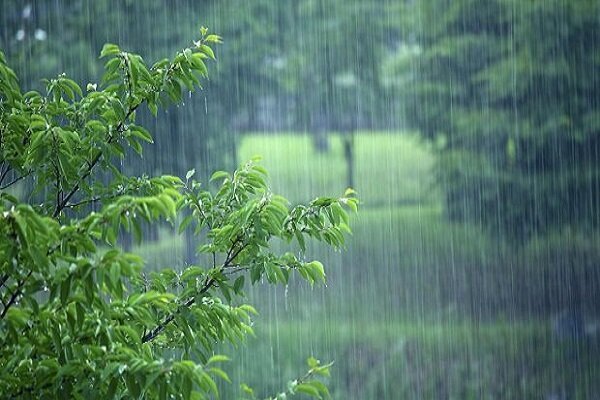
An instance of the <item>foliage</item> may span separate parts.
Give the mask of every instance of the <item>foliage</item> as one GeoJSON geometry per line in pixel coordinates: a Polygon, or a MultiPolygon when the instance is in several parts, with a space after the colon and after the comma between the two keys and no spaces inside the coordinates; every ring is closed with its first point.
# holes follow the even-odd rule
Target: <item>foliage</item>
{"type": "MultiPolygon", "coordinates": [[[[85,93],[78,84],[63,74],[46,82],[46,93],[21,92],[16,76],[0,53],[0,299],[2,303],[0,315],[0,396],[12,398],[210,398],[218,394],[215,379],[229,380],[219,365],[228,358],[213,353],[217,342],[239,343],[251,330],[253,306],[240,304],[247,275],[253,284],[265,278],[271,283],[286,283],[293,270],[313,285],[326,279],[322,263],[314,261],[307,262],[290,252],[276,253],[270,249],[272,240],[295,241],[303,252],[309,237],[338,248],[343,245],[348,226],[347,208],[356,210],[357,202],[351,189],[341,198],[322,198],[290,208],[285,198],[270,193],[265,169],[252,160],[233,173],[216,172],[211,179],[220,183],[215,191],[202,189],[191,170],[183,180],[173,176],[126,176],[118,167],[130,149],[142,155],[144,142],[152,142],[153,136],[136,122],[136,114],[143,105],[156,115],[159,108],[182,102],[182,90],[194,90],[207,75],[206,61],[215,57],[211,46],[221,39],[202,27],[199,39],[170,59],[164,59],[148,67],[140,56],[107,43],[100,56],[106,59],[104,78],[100,84],[88,84],[85,93]],[[142,223],[155,224],[162,220],[179,225],[180,232],[190,228],[203,244],[197,251],[208,254],[211,263],[146,273],[141,257],[118,249],[118,235],[125,230],[142,240],[142,223]]],[[[309,375],[289,387],[289,393],[304,392],[320,399],[328,393],[312,376],[317,373],[327,374],[328,366],[311,361],[309,375]]]]}
{"type": "Polygon", "coordinates": [[[419,16],[418,36],[412,54],[397,65],[399,74],[408,78],[397,88],[406,94],[407,117],[413,126],[440,146],[440,181],[444,187],[448,216],[483,224],[494,234],[517,240],[553,230],[576,226],[586,228],[598,227],[598,210],[600,167],[598,156],[600,132],[597,105],[600,96],[598,76],[599,59],[597,55],[599,2],[585,0],[576,2],[492,0],[480,1],[466,0],[458,1],[432,0],[414,4],[409,11],[419,16]]]}

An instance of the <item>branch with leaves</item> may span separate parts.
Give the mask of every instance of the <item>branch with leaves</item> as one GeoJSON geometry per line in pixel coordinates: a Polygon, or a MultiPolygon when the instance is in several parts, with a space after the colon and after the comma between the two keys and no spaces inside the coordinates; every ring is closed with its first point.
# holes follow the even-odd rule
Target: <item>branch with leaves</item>
{"type": "MultiPolygon", "coordinates": [[[[101,85],[88,84],[85,95],[79,85],[62,74],[46,83],[46,94],[21,92],[16,77],[0,52],[0,236],[0,264],[0,398],[69,398],[110,399],[123,398],[176,399],[209,398],[218,394],[216,379],[230,380],[219,365],[227,358],[214,354],[218,342],[240,343],[251,330],[256,310],[243,302],[245,282],[257,283],[264,276],[269,283],[287,283],[293,271],[312,284],[325,281],[324,266],[318,261],[305,262],[293,253],[304,251],[311,238],[341,248],[349,228],[348,211],[355,211],[358,203],[350,189],[341,198],[321,198],[292,208],[284,197],[271,193],[266,170],[254,159],[232,173],[220,171],[211,176],[215,190],[203,189],[191,170],[183,180],[175,176],[131,177],[123,175],[114,163],[127,155],[126,146],[142,155],[144,143],[153,143],[152,134],[135,122],[135,113],[143,104],[156,116],[158,108],[181,102],[183,90],[193,90],[207,74],[206,61],[215,57],[211,47],[221,39],[202,27],[199,39],[169,60],[160,60],[149,68],[141,57],[109,43],[100,54],[107,60],[101,85]],[[146,271],[142,257],[121,250],[117,239],[126,231],[143,240],[142,225],[163,221],[179,226],[180,234],[189,229],[201,244],[199,265],[169,267],[159,271],[146,271]],[[275,252],[270,245],[274,238],[288,243],[289,251],[275,252]]],[[[328,393],[317,383],[310,383],[314,374],[328,369],[314,364],[306,377],[297,380],[288,394],[305,393],[318,398],[328,393]]]]}

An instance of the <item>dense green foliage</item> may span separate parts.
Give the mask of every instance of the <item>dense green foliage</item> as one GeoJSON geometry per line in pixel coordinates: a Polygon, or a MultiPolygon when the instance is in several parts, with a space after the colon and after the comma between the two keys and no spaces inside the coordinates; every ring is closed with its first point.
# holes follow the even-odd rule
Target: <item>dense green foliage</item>
{"type": "Polygon", "coordinates": [[[437,142],[441,150],[440,179],[445,191],[447,210],[450,217],[482,224],[498,235],[518,239],[564,227],[593,228],[599,226],[600,202],[600,115],[597,110],[600,97],[598,45],[600,38],[599,5],[597,1],[514,1],[510,0],[462,1],[432,0],[413,4],[413,12],[419,15],[417,49],[400,70],[413,78],[401,86],[407,92],[408,119],[427,137],[437,142]]]}
{"type": "MultiPolygon", "coordinates": [[[[325,197],[289,208],[286,198],[270,193],[265,169],[250,161],[231,174],[220,170],[210,179],[219,183],[215,190],[202,189],[189,170],[184,180],[173,176],[128,176],[119,169],[119,161],[126,157],[128,148],[141,155],[144,142],[152,142],[153,136],[136,121],[136,113],[143,105],[156,115],[159,108],[182,102],[182,89],[193,91],[207,74],[206,60],[215,58],[211,46],[221,40],[202,27],[199,39],[170,59],[164,59],[148,67],[141,57],[108,43],[100,55],[107,60],[102,84],[88,84],[85,92],[64,74],[46,81],[46,91],[22,93],[15,75],[0,52],[0,303],[0,396],[10,398],[210,398],[218,394],[215,379],[229,380],[218,364],[228,358],[215,354],[215,346],[222,342],[239,343],[252,329],[253,306],[242,304],[246,275],[253,284],[264,278],[271,283],[286,283],[293,270],[312,285],[326,279],[322,263],[306,260],[288,251],[274,252],[272,241],[294,242],[303,254],[309,237],[340,248],[349,229],[346,208],[356,210],[357,202],[350,189],[342,198],[325,197]],[[201,243],[197,252],[208,255],[206,264],[169,267],[145,272],[143,258],[119,249],[118,237],[125,230],[142,240],[142,223],[156,224],[159,220],[179,225],[179,232],[190,229],[201,243]]],[[[326,388],[314,375],[328,375],[328,367],[311,358],[307,375],[292,381],[278,397],[302,392],[317,398],[329,395],[326,388]]],[[[249,387],[246,395],[254,397],[249,387]]]]}

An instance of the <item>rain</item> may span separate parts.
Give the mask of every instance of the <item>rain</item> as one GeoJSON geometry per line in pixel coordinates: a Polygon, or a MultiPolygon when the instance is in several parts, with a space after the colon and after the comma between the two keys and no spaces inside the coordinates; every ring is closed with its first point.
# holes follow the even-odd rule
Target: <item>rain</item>
{"type": "MultiPolygon", "coordinates": [[[[130,175],[175,175],[183,178],[192,169],[204,185],[215,170],[232,170],[257,155],[269,173],[272,190],[297,204],[322,196],[341,196],[349,186],[357,191],[361,206],[350,222],[352,234],[340,252],[313,242],[306,253],[292,247],[297,257],[323,262],[328,282],[314,286],[293,275],[287,285],[271,285],[265,280],[246,288],[247,299],[260,313],[252,320],[255,333],[238,346],[222,345],[218,351],[232,359],[223,367],[233,382],[218,384],[222,399],[242,398],[241,383],[252,387],[258,398],[274,395],[303,373],[307,357],[334,363],[326,383],[333,399],[600,399],[600,5],[597,0],[149,0],[145,1],[3,0],[0,5],[0,48],[25,90],[44,90],[42,79],[64,74],[92,92],[100,88],[103,68],[99,55],[104,43],[115,43],[152,63],[190,45],[203,25],[222,37],[224,42],[213,48],[217,61],[207,63],[209,75],[198,92],[184,91],[182,104],[158,111],[156,119],[148,110],[139,110],[135,120],[154,134],[154,143],[146,145],[143,156],[128,155],[118,168],[130,175]]],[[[119,245],[144,257],[146,270],[202,263],[198,239],[165,225],[145,226],[141,245],[125,234],[119,245]]]]}

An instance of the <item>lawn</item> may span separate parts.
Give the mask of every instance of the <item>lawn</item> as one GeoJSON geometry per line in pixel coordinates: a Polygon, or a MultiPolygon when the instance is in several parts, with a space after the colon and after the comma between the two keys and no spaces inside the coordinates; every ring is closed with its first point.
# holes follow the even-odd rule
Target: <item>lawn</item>
{"type": "MultiPolygon", "coordinates": [[[[565,391],[576,394],[572,398],[593,398],[600,388],[600,381],[594,380],[600,373],[595,357],[598,353],[598,343],[565,343],[553,339],[548,325],[537,323],[514,323],[498,322],[482,324],[454,322],[448,324],[389,321],[385,323],[373,324],[358,318],[344,321],[314,321],[298,320],[285,323],[256,323],[257,338],[249,338],[247,347],[235,352],[229,371],[235,383],[242,381],[254,386],[262,396],[274,393],[289,381],[302,373],[304,359],[311,354],[323,361],[335,361],[329,385],[334,399],[516,399],[550,398],[565,391]]],[[[226,397],[234,391],[235,385],[227,388],[226,397]]]]}
{"type": "MultiPolygon", "coordinates": [[[[419,137],[414,134],[404,133],[387,133],[362,131],[357,133],[354,141],[355,157],[355,189],[359,192],[363,205],[367,207],[436,202],[439,197],[434,184],[432,171],[434,166],[434,159],[419,137]]],[[[340,135],[331,135],[329,152],[323,153],[315,152],[311,135],[305,134],[245,134],[239,147],[238,156],[241,161],[256,155],[262,156],[264,165],[270,172],[274,191],[284,194],[293,202],[306,201],[320,195],[340,195],[344,191],[346,184],[346,164],[344,158],[342,141],[340,135]]]]}

